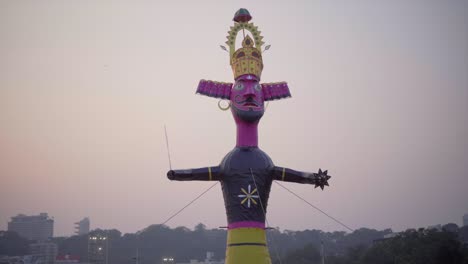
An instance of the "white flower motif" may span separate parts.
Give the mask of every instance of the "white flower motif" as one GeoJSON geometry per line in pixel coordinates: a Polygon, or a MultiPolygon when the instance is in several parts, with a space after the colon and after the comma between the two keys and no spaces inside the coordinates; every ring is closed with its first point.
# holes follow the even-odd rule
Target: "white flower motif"
{"type": "Polygon", "coordinates": [[[250,208],[251,204],[251,202],[256,205],[257,205],[257,201],[255,199],[257,198],[258,200],[259,196],[260,195],[253,195],[257,192],[257,188],[252,191],[251,190],[251,186],[249,183],[248,187],[248,191],[247,191],[243,188],[241,188],[241,191],[245,194],[239,194],[238,197],[240,198],[244,198],[241,202],[241,204],[247,203],[248,208],[250,208]]]}

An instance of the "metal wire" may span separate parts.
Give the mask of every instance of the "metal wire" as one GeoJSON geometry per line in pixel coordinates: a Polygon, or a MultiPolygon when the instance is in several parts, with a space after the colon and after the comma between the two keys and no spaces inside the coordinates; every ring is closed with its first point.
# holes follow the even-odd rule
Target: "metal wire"
{"type": "MultiPolygon", "coordinates": [[[[276,254],[276,256],[280,264],[282,264],[282,262],[277,249],[276,245],[276,241],[274,241],[273,235],[271,236],[273,248],[276,254]]],[[[268,228],[270,225],[268,221],[266,216],[266,212],[264,208],[260,194],[260,192],[259,195],[259,200],[265,219],[265,221],[267,225],[268,228]]],[[[250,170],[251,175],[256,189],[258,193],[259,191],[259,190],[256,183],[255,178],[253,174],[252,168],[249,168],[250,170]]]]}
{"type": "Polygon", "coordinates": [[[173,218],[176,216],[193,203],[200,198],[216,185],[219,183],[218,181],[216,182],[203,192],[194,199],[188,203],[188,204],[181,208],[181,209],[171,216],[166,220],[162,223],[160,224],[162,225],[166,224],[168,222],[173,218]]]}
{"type": "Polygon", "coordinates": [[[310,206],[317,210],[331,219],[337,223],[341,225],[352,232],[354,232],[354,229],[351,228],[327,213],[322,210],[316,206],[312,204],[306,200],[289,189],[276,181],[274,182],[295,196],[306,203],[310,206]]]}
{"type": "Polygon", "coordinates": [[[166,144],[168,156],[170,170],[172,170],[171,160],[169,148],[168,138],[167,134],[166,125],[164,125],[165,134],[166,144]]]}

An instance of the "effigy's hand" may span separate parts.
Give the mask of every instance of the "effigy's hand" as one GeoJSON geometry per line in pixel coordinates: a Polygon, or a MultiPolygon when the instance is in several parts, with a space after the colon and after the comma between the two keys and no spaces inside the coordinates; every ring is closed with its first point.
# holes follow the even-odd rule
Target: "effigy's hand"
{"type": "Polygon", "coordinates": [[[173,180],[175,177],[175,171],[173,170],[169,170],[167,173],[167,178],[171,180],[173,180]]]}
{"type": "Polygon", "coordinates": [[[325,186],[329,186],[328,181],[328,180],[332,177],[328,175],[328,171],[327,170],[323,171],[320,168],[317,174],[315,174],[315,188],[319,187],[323,190],[325,186]]]}
{"type": "Polygon", "coordinates": [[[328,181],[331,177],[328,174],[327,170],[323,171],[319,169],[318,173],[296,171],[288,168],[275,166],[273,170],[273,179],[288,182],[294,182],[304,184],[308,184],[315,185],[316,188],[319,187],[323,190],[325,186],[329,186],[328,181]]]}
{"type": "Polygon", "coordinates": [[[212,181],[219,180],[219,169],[218,165],[213,167],[208,167],[189,169],[176,170],[172,170],[172,169],[167,172],[167,176],[169,180],[185,181],[212,181]]]}

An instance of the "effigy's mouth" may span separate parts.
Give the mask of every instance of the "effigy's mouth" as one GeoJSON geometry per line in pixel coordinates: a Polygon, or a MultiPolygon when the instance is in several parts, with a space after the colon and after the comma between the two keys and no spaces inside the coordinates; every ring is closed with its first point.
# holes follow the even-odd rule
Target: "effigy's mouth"
{"type": "Polygon", "coordinates": [[[252,97],[248,97],[244,99],[240,99],[241,97],[239,96],[237,97],[236,98],[236,103],[239,105],[246,107],[262,107],[262,104],[258,102],[252,97]]]}
{"type": "Polygon", "coordinates": [[[259,105],[257,103],[252,101],[253,102],[246,102],[242,105],[244,106],[249,107],[258,107],[259,105]]]}

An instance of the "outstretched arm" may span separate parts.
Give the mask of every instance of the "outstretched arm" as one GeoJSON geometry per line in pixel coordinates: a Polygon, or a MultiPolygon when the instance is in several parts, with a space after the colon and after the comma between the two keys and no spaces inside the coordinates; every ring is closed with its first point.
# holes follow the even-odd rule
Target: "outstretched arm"
{"type": "Polygon", "coordinates": [[[167,176],[170,180],[185,181],[191,181],[195,180],[202,181],[215,181],[219,180],[220,177],[219,172],[219,166],[214,166],[216,167],[207,167],[194,169],[182,170],[171,170],[167,172],[167,176]]]}
{"type": "Polygon", "coordinates": [[[306,184],[314,184],[316,188],[319,187],[323,190],[325,186],[329,186],[328,181],[331,177],[327,175],[328,171],[323,171],[319,169],[318,173],[312,173],[296,171],[288,168],[280,167],[275,166],[273,170],[273,176],[274,180],[276,180],[306,184]]]}

